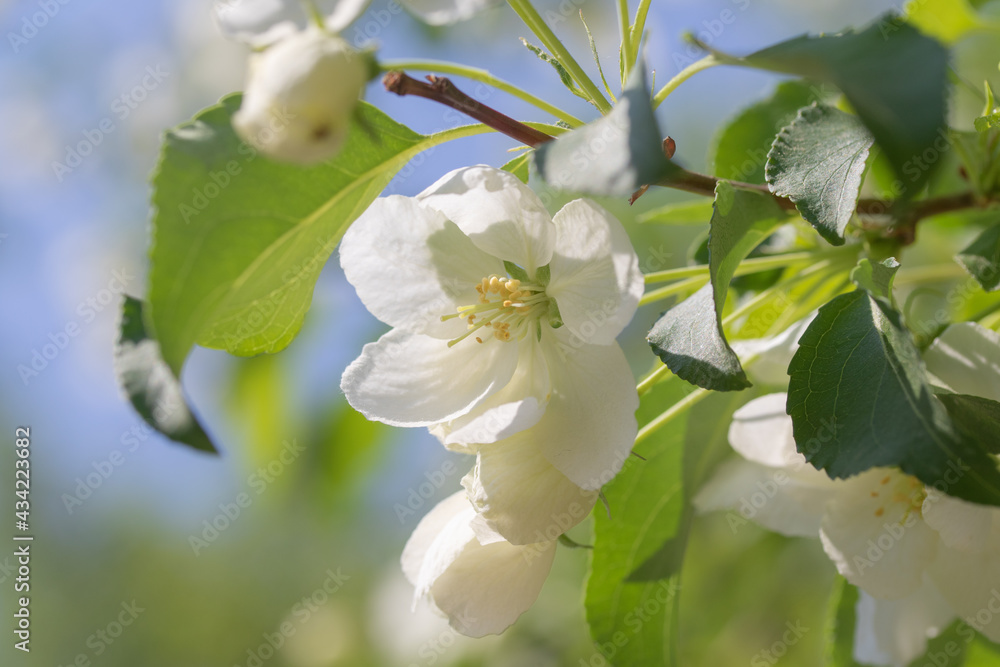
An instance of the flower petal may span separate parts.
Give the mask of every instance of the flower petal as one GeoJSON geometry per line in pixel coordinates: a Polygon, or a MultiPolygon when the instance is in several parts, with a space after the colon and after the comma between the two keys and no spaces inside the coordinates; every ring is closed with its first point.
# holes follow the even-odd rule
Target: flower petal
{"type": "Polygon", "coordinates": [[[585,491],[573,483],[547,461],[542,454],[533,429],[519,432],[510,438],[479,448],[476,466],[462,481],[471,502],[488,526],[513,544],[529,544],[555,540],[562,534],[585,519],[589,515],[598,495],[596,491],[585,491]]]}
{"type": "Polygon", "coordinates": [[[460,491],[439,504],[418,525],[404,550],[402,559],[404,572],[415,587],[417,598],[426,596],[445,614],[455,631],[474,637],[501,633],[533,604],[549,572],[555,553],[555,541],[517,547],[504,541],[490,541],[485,545],[480,543],[470,524],[477,516],[460,491]]]}
{"type": "MultiPolygon", "coordinates": [[[[297,0],[217,0],[214,9],[217,22],[224,35],[232,39],[245,42],[256,48],[263,48],[307,27],[311,21],[301,1],[297,0]]],[[[317,8],[325,18],[326,30],[335,33],[340,32],[364,12],[370,0],[315,0],[317,8]]]]}
{"type": "Polygon", "coordinates": [[[543,417],[532,429],[546,459],[575,484],[586,490],[596,490],[615,476],[630,454],[637,431],[635,414],[638,404],[635,382],[624,354],[618,344],[573,346],[572,341],[560,337],[560,330],[546,330],[542,342],[552,381],[552,394],[543,417]]]}
{"type": "Polygon", "coordinates": [[[516,347],[508,345],[481,345],[471,339],[464,340],[450,348],[445,340],[394,329],[384,335],[376,342],[365,345],[360,356],[348,366],[341,379],[341,387],[351,405],[369,419],[397,426],[426,426],[453,419],[467,413],[486,397],[504,386],[513,375],[517,361],[516,347]]]}
{"type": "Polygon", "coordinates": [[[426,23],[433,26],[447,25],[466,20],[483,10],[502,4],[502,0],[400,0],[401,4],[408,10],[426,23]]]}
{"type": "Polygon", "coordinates": [[[744,405],[735,412],[729,431],[729,441],[734,450],[750,461],[774,468],[799,468],[808,465],[804,456],[797,452],[793,434],[792,419],[784,412],[787,398],[786,393],[774,393],[757,398],[744,405]]]}
{"type": "Polygon", "coordinates": [[[519,264],[533,278],[537,269],[549,263],[555,241],[556,231],[551,217],[536,194],[511,173],[485,166],[474,166],[455,170],[445,175],[415,198],[424,205],[439,211],[462,230],[478,248],[490,255],[519,264]]]}
{"type": "Polygon", "coordinates": [[[548,368],[539,343],[532,336],[518,342],[518,358],[517,369],[509,383],[470,412],[449,422],[435,426],[431,430],[448,449],[475,454],[479,445],[496,442],[536,424],[543,414],[550,395],[551,385],[548,368]]]}
{"type": "Polygon", "coordinates": [[[546,293],[556,300],[563,322],[580,340],[593,344],[610,344],[632,319],[644,289],[644,279],[638,263],[638,258],[621,223],[607,211],[589,200],[579,199],[566,204],[553,218],[557,232],[555,246],[550,266],[551,276],[546,293]]]}
{"type": "Polygon", "coordinates": [[[836,495],[836,483],[817,471],[805,470],[798,474],[779,468],[769,468],[749,461],[733,460],[721,464],[713,476],[692,500],[699,513],[726,509],[738,511],[743,520],[751,520],[768,529],[789,536],[818,537],[826,505],[836,495]]]}
{"type": "Polygon", "coordinates": [[[951,325],[923,354],[928,370],[956,393],[979,396],[1000,402],[1000,334],[970,321],[951,325]]]}
{"type": "Polygon", "coordinates": [[[854,660],[864,664],[893,665],[908,665],[926,651],[928,638],[936,636],[948,625],[955,616],[949,605],[929,581],[925,581],[917,591],[899,600],[878,600],[861,590],[856,608],[856,625],[854,637],[854,660]]]}
{"type": "Polygon", "coordinates": [[[391,196],[378,199],[348,229],[340,246],[340,260],[346,276],[369,311],[380,320],[392,326],[441,338],[455,338],[467,330],[467,322],[457,317],[442,323],[441,316],[455,314],[458,306],[478,303],[476,287],[484,276],[504,271],[502,262],[478,249],[466,235],[437,211],[420,205],[413,198],[391,196]]]}
{"type": "Polygon", "coordinates": [[[837,496],[828,504],[820,535],[826,553],[834,562],[839,572],[853,584],[879,599],[898,599],[913,593],[921,586],[924,573],[935,557],[939,536],[919,517],[919,506],[913,507],[923,488],[919,482],[894,470],[873,469],[843,483],[837,496]]]}
{"type": "Polygon", "coordinates": [[[790,326],[777,335],[763,338],[738,340],[732,341],[732,348],[740,358],[742,364],[756,384],[783,386],[787,386],[789,379],[787,371],[792,357],[798,349],[798,341],[815,317],[813,313],[790,326]]]}
{"type": "Polygon", "coordinates": [[[937,588],[958,615],[992,641],[1000,643],[1000,510],[991,509],[992,525],[987,546],[984,550],[977,552],[959,550],[942,545],[939,549],[937,558],[928,571],[937,588]]]}
{"type": "Polygon", "coordinates": [[[971,503],[943,494],[930,488],[922,507],[922,515],[925,522],[933,529],[937,531],[943,543],[948,547],[963,551],[982,552],[988,545],[993,518],[997,510],[981,505],[971,503]]]}

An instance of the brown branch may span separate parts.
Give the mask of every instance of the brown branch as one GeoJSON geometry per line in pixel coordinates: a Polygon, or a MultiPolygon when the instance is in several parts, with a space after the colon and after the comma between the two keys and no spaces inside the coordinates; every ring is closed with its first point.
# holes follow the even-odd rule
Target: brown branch
{"type": "Polygon", "coordinates": [[[401,96],[414,95],[435,101],[455,109],[492,128],[533,148],[554,138],[478,102],[461,91],[447,78],[428,76],[429,83],[415,79],[402,72],[394,71],[386,74],[383,81],[386,90],[401,96]]]}
{"type": "MultiPolygon", "coordinates": [[[[400,71],[387,73],[383,80],[386,89],[401,96],[413,95],[429,99],[453,108],[494,129],[530,147],[536,147],[555,138],[478,102],[461,91],[448,79],[431,75],[427,77],[430,83],[417,80],[400,71]]],[[[902,240],[904,244],[912,243],[915,236],[915,225],[920,220],[933,215],[980,205],[972,191],[909,203],[898,201],[863,198],[858,200],[856,211],[862,215],[895,214],[903,221],[888,231],[887,236],[902,240]]],[[[714,198],[716,187],[721,179],[691,171],[676,166],[669,177],[655,184],[714,198]]],[[[766,185],[732,182],[739,187],[754,190],[771,197],[783,210],[795,210],[794,201],[770,192],[766,185]]],[[[668,137],[664,142],[664,152],[671,158],[675,148],[673,140],[668,137]]],[[[644,186],[629,199],[633,203],[649,186],[644,186]]]]}

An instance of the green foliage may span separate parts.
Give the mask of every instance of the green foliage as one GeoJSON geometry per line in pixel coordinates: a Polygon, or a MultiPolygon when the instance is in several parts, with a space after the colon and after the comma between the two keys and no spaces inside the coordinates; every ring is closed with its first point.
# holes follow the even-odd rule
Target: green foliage
{"type": "Polygon", "coordinates": [[[539,47],[530,43],[522,37],[521,41],[524,46],[541,60],[551,65],[554,69],[565,87],[576,96],[589,100],[589,98],[575,83],[563,64],[556,58],[547,53],[539,47]]]}
{"type": "Polygon", "coordinates": [[[1000,223],[986,229],[968,246],[956,255],[956,260],[972,275],[985,291],[991,292],[1000,287],[1000,223]]]}
{"type": "Polygon", "coordinates": [[[348,226],[366,209],[401,167],[419,152],[449,139],[482,131],[479,125],[425,136],[412,132],[372,106],[362,103],[344,149],[335,159],[309,169],[271,161],[240,140],[231,127],[231,118],[240,105],[240,96],[233,95],[197,115],[194,120],[168,132],[154,180],[154,212],[149,295],[149,319],[162,348],[163,358],[176,375],[194,343],[243,355],[276,352],[287,346],[301,328],[317,277],[348,226]]]}
{"type": "Polygon", "coordinates": [[[716,190],[715,209],[710,225],[709,250],[710,283],[663,315],[646,337],[654,352],[679,377],[700,387],[722,391],[740,390],[750,386],[738,358],[726,341],[721,322],[721,315],[731,280],[739,263],[784,220],[785,214],[772,199],[758,192],[734,186],[722,180],[716,190]]]}
{"type": "Polygon", "coordinates": [[[846,32],[836,35],[802,36],[762,50],[740,59],[723,56],[728,62],[795,75],[837,86],[885,153],[908,195],[914,195],[931,176],[932,168],[922,169],[914,160],[933,145],[945,127],[945,106],[947,90],[948,52],[940,43],[892,15],[887,15],[861,32],[846,32]]]}
{"type": "Polygon", "coordinates": [[[800,346],[789,367],[788,413],[792,418],[797,449],[814,465],[834,478],[844,478],[877,466],[897,466],[929,485],[944,487],[949,494],[974,502],[1000,505],[1000,473],[983,442],[965,436],[955,428],[943,403],[934,396],[922,361],[908,331],[903,326],[899,314],[884,300],[862,289],[838,297],[822,308],[800,340],[800,346]]]}
{"type": "Polygon", "coordinates": [[[689,225],[708,223],[713,215],[714,203],[706,198],[677,204],[672,204],[649,211],[639,216],[636,220],[641,223],[674,224],[689,225]]]}
{"type": "Polygon", "coordinates": [[[662,151],[662,138],[652,107],[644,66],[640,62],[613,110],[607,115],[577,130],[568,133],[540,146],[535,152],[535,164],[541,177],[552,186],[588,194],[627,197],[644,185],[657,183],[671,171],[673,166],[662,151]]]}
{"type": "Polygon", "coordinates": [[[1000,438],[997,437],[1000,432],[1000,403],[980,396],[954,394],[945,392],[937,393],[938,399],[943,403],[957,429],[965,439],[981,443],[986,451],[995,454],[1000,454],[1000,438]]]}
{"type": "Polygon", "coordinates": [[[801,81],[787,81],[778,85],[771,97],[746,108],[734,117],[716,136],[710,149],[709,160],[714,174],[719,178],[761,184],[765,183],[765,166],[767,154],[779,131],[793,120],[800,109],[816,101],[819,91],[818,87],[801,81]]]}
{"type": "Polygon", "coordinates": [[[161,357],[159,344],[146,328],[143,302],[126,295],[122,307],[119,336],[114,353],[116,376],[119,384],[140,416],[152,427],[172,440],[201,451],[216,453],[217,450],[188,406],[178,379],[161,357]]]}
{"type": "Polygon", "coordinates": [[[506,163],[500,168],[513,174],[524,183],[527,184],[530,176],[531,152],[526,151],[506,163]]]}
{"type": "Polygon", "coordinates": [[[851,280],[863,289],[876,296],[891,300],[892,284],[900,265],[894,258],[889,258],[880,262],[874,262],[868,259],[861,260],[858,265],[851,273],[851,280]]]}
{"type": "Polygon", "coordinates": [[[766,174],[769,190],[791,199],[804,219],[811,223],[824,238],[833,245],[843,245],[845,229],[853,217],[869,151],[873,142],[873,137],[857,118],[834,108],[815,104],[801,110],[793,122],[782,130],[775,140],[768,155],[766,174]]]}
{"type": "Polygon", "coordinates": [[[854,660],[854,638],[856,623],[856,607],[859,596],[859,590],[843,578],[838,576],[835,583],[830,605],[827,632],[827,640],[826,667],[863,667],[854,660]]]}

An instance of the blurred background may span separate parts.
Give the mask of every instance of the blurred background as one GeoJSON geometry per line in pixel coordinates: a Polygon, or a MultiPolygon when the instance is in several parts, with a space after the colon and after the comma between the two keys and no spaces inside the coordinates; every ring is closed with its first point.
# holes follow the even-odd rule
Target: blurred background
{"type": "MultiPolygon", "coordinates": [[[[0,507],[12,506],[14,428],[32,428],[32,653],[14,652],[8,629],[4,629],[0,665],[219,666],[449,665],[528,666],[605,664],[589,643],[581,604],[587,552],[562,549],[538,603],[505,635],[475,642],[458,636],[428,610],[410,611],[412,590],[399,572],[398,557],[409,534],[434,503],[455,491],[473,460],[448,454],[423,430],[404,431],[369,423],[348,409],[338,389],[341,370],[384,328],[362,308],[333,258],[320,278],[303,334],[281,355],[238,360],[218,351],[196,349],[182,377],[189,396],[224,455],[212,458],[173,444],[147,429],[116,389],[111,358],[121,294],[144,295],[150,211],[148,182],[163,131],[242,86],[246,51],[220,37],[206,0],[0,0],[0,312],[0,462],[0,507]],[[83,144],[90,147],[68,170],[55,166],[83,144]],[[252,500],[246,508],[233,504],[241,492],[252,500]]],[[[682,627],[686,665],[749,665],[784,632],[786,620],[821,629],[833,569],[815,541],[780,539],[748,524],[734,537],[722,515],[698,521],[684,574],[682,627]]],[[[902,2],[890,0],[654,0],[649,19],[647,61],[661,84],[696,58],[679,36],[688,29],[722,50],[742,53],[800,34],[862,25],[902,2]]],[[[384,0],[373,0],[370,10],[344,35],[355,44],[377,42],[382,58],[436,58],[483,67],[587,119],[596,112],[562,88],[554,72],[519,44],[527,29],[503,6],[450,29],[428,29],[384,0]]],[[[660,109],[661,128],[677,140],[679,161],[702,170],[713,131],[741,108],[768,95],[777,79],[763,73],[718,68],[687,82],[660,109]]],[[[638,228],[633,215],[684,196],[652,191],[630,211],[622,202],[605,202],[626,221],[645,270],[681,265],[703,226],[638,228]]],[[[396,193],[414,195],[450,169],[478,162],[501,166],[514,142],[487,135],[438,147],[389,186],[396,193]]],[[[444,109],[422,99],[389,97],[376,81],[367,98],[415,130],[428,132],[448,127],[444,109]]],[[[609,74],[618,70],[613,3],[593,1],[582,4],[609,74]]],[[[651,361],[641,337],[658,312],[641,312],[623,340],[638,375],[651,361]]],[[[809,632],[782,661],[792,665],[819,664],[823,632],[809,632]]],[[[3,627],[11,626],[14,560],[7,545],[0,550],[3,627]]],[[[586,38],[574,11],[555,28],[592,71],[586,38]]],[[[483,101],[517,118],[547,120],[512,97],[489,91],[483,101]]],[[[587,543],[586,523],[572,533],[587,543]]]]}

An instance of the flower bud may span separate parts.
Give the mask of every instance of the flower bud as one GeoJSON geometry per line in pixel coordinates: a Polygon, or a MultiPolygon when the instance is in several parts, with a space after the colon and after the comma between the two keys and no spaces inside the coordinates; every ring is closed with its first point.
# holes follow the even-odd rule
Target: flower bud
{"type": "Polygon", "coordinates": [[[370,70],[367,56],[353,49],[341,38],[328,35],[317,29],[309,29],[282,40],[270,48],[251,57],[249,78],[241,107],[233,119],[234,128],[243,139],[269,157],[299,164],[313,164],[333,157],[341,148],[346,138],[352,114],[368,80],[370,70]]]}

